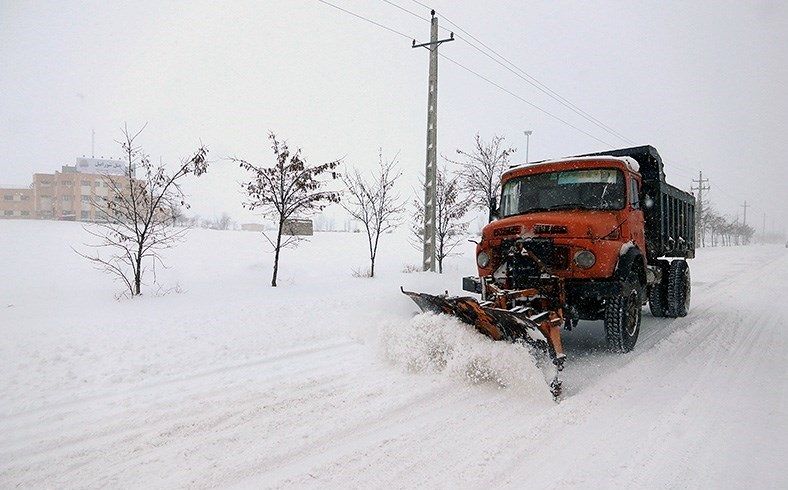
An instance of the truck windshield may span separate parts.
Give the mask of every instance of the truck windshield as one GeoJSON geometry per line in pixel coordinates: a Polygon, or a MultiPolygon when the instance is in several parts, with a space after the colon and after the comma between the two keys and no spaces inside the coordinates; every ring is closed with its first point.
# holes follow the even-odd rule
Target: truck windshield
{"type": "Polygon", "coordinates": [[[504,183],[501,206],[501,216],[507,216],[532,212],[565,209],[622,209],[626,201],[626,191],[624,175],[619,169],[582,169],[534,174],[511,179],[504,183]]]}

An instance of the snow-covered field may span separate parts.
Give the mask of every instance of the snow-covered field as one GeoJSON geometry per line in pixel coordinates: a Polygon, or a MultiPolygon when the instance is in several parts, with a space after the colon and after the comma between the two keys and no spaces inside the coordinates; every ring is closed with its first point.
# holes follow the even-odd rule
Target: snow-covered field
{"type": "Polygon", "coordinates": [[[518,346],[492,342],[453,321],[433,316],[412,317],[418,309],[397,288],[460,293],[460,277],[474,272],[470,244],[466,256],[451,259],[445,276],[402,272],[403,266],[418,263],[419,256],[400,235],[384,236],[376,279],[355,278],[351,271],[365,267],[363,235],[325,232],[284,255],[279,289],[269,288],[271,256],[263,252],[263,239],[256,233],[195,230],[167,259],[168,269],[156,271],[161,288],[149,286],[143,299],[114,301],[119,286],[71,252],[85,237],[78,223],[0,221],[0,487],[243,487],[278,486],[337,487],[698,488],[788,488],[786,406],[788,248],[763,246],[701,250],[692,267],[693,306],[686,319],[653,319],[645,309],[640,340],[632,354],[616,355],[606,352],[600,325],[591,322],[565,335],[568,358],[563,402],[554,403],[527,352],[518,346]],[[152,294],[178,286],[178,292],[152,294]]]}

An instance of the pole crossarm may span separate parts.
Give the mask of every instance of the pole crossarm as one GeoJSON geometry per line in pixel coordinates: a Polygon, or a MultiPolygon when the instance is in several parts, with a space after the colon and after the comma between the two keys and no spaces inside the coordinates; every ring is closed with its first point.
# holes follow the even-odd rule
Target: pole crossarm
{"type": "Polygon", "coordinates": [[[424,47],[430,50],[432,50],[431,46],[438,46],[443,43],[453,41],[455,41],[453,31],[449,37],[441,40],[436,41],[417,44],[415,38],[413,41],[412,48],[424,47]]]}

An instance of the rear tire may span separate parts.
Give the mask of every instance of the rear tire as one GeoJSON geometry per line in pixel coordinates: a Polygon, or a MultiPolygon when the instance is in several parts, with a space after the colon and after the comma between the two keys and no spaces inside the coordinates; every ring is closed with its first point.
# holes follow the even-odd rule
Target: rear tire
{"type": "Polygon", "coordinates": [[[657,264],[661,270],[661,278],[660,283],[652,284],[649,289],[649,306],[652,316],[657,317],[664,317],[668,316],[668,290],[667,286],[670,266],[668,262],[664,260],[658,260],[657,264]]]}
{"type": "Polygon", "coordinates": [[[687,315],[690,306],[691,290],[691,281],[689,267],[685,260],[675,260],[670,263],[670,268],[668,276],[668,285],[667,289],[668,297],[668,315],[671,317],[683,317],[687,315]]]}
{"type": "Polygon", "coordinates": [[[611,351],[619,353],[630,352],[634,347],[638,338],[641,320],[641,310],[642,306],[641,291],[638,274],[634,270],[625,284],[622,295],[607,299],[605,305],[604,322],[607,344],[611,351]]]}

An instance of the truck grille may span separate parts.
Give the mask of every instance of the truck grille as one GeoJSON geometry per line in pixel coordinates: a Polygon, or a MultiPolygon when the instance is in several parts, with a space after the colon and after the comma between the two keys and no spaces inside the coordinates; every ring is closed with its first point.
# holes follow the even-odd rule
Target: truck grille
{"type": "Polygon", "coordinates": [[[549,268],[553,270],[561,270],[569,267],[569,247],[565,247],[561,245],[553,245],[546,250],[538,251],[534,251],[534,254],[549,268]]]}
{"type": "MultiPolygon", "coordinates": [[[[525,249],[531,252],[550,270],[564,270],[568,268],[569,264],[569,247],[561,245],[555,245],[552,239],[546,238],[530,238],[523,240],[523,245],[525,249]]],[[[501,251],[504,261],[508,255],[508,251],[514,246],[515,240],[506,240],[502,245],[501,251]]]]}

